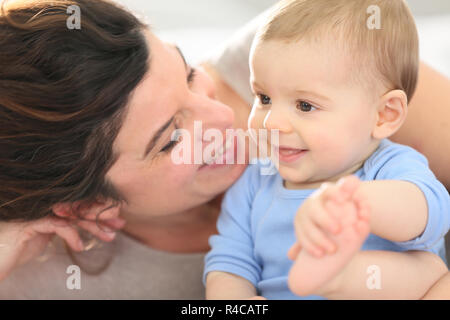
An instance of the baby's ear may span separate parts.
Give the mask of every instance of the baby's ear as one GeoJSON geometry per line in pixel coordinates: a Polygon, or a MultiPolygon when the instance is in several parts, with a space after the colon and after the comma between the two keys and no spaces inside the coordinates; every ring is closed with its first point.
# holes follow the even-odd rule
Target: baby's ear
{"type": "Polygon", "coordinates": [[[373,138],[378,139],[383,139],[388,137],[394,134],[401,126],[406,119],[407,111],[407,97],[404,91],[400,90],[392,90],[387,93],[381,97],[380,103],[377,110],[377,120],[374,128],[372,132],[373,138]]]}

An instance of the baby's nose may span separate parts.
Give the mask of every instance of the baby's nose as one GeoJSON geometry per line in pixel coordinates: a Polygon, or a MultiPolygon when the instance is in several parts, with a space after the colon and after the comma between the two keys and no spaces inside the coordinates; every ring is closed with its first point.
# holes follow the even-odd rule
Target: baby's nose
{"type": "Polygon", "coordinates": [[[288,133],[292,131],[292,128],[290,124],[289,119],[283,112],[271,109],[267,114],[264,120],[263,125],[265,129],[272,130],[278,130],[282,133],[288,133]]]}

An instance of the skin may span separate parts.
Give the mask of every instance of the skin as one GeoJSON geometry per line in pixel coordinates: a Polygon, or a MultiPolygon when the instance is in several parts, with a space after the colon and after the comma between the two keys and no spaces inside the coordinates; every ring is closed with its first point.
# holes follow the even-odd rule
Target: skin
{"type": "MultiPolygon", "coordinates": [[[[346,50],[335,50],[333,56],[329,56],[330,49],[338,47],[333,39],[326,39],[319,43],[308,41],[286,43],[276,40],[259,42],[254,48],[251,60],[251,85],[256,98],[249,121],[251,129],[279,130],[279,141],[270,141],[277,151],[281,147],[306,150],[301,159],[292,162],[276,161],[280,174],[284,180],[285,187],[289,189],[316,189],[325,182],[333,182],[358,170],[379,145],[382,139],[389,137],[401,127],[407,115],[407,96],[402,90],[390,90],[382,85],[369,89],[361,83],[354,81],[350,71],[352,62],[346,50]]],[[[372,232],[380,237],[394,241],[405,241],[415,238],[423,232],[427,219],[427,207],[426,200],[419,188],[413,184],[399,181],[368,181],[361,183],[357,190],[360,196],[366,199],[372,212],[372,232]],[[392,199],[391,194],[401,195],[392,199]]],[[[324,243],[323,226],[317,219],[325,210],[323,202],[320,197],[310,197],[302,208],[300,228],[297,233],[302,241],[324,243]],[[313,238],[301,236],[311,234],[313,238]],[[312,206],[305,205],[311,202],[312,206]]],[[[323,251],[324,246],[305,246],[312,251],[323,251]]],[[[329,215],[327,221],[331,223],[329,215]]]]}
{"type": "Polygon", "coordinates": [[[430,168],[435,174],[438,179],[450,190],[450,166],[448,166],[450,159],[450,154],[441,151],[450,149],[450,80],[424,63],[420,63],[419,74],[417,89],[408,106],[408,115],[400,129],[390,138],[392,141],[411,146],[426,156],[429,161],[430,168]]]}
{"type": "MultiPolygon", "coordinates": [[[[332,183],[358,170],[384,139],[396,132],[406,119],[407,101],[405,93],[400,90],[390,90],[382,85],[370,90],[361,83],[355,83],[349,71],[352,63],[345,50],[334,50],[333,57],[327,53],[337,46],[331,38],[319,43],[308,41],[286,43],[282,41],[273,40],[256,42],[251,52],[250,65],[252,91],[256,97],[249,120],[250,129],[279,130],[279,141],[269,141],[275,151],[272,156],[287,189],[313,189],[323,186],[304,202],[297,212],[295,224],[298,243],[292,250],[298,252],[300,247],[304,248],[293,266],[289,282],[295,293],[305,296],[313,293],[345,268],[353,270],[345,281],[345,287],[337,292],[353,292],[355,296],[361,294],[355,289],[360,279],[352,276],[366,261],[352,260],[370,230],[375,234],[394,241],[404,241],[412,239],[422,233],[426,223],[427,211],[426,201],[418,187],[412,184],[399,181],[374,181],[362,182],[352,175],[341,181],[347,185],[348,203],[342,204],[344,197],[332,183]],[[283,148],[305,150],[301,158],[290,162],[282,161],[283,148]],[[318,259],[327,251],[333,254],[338,246],[339,250],[334,255],[325,257],[325,263],[318,259]],[[326,229],[335,234],[342,230],[337,237],[327,234],[326,229]],[[369,226],[369,212],[373,223],[369,226]],[[407,216],[397,213],[407,211],[407,216]],[[392,200],[391,194],[399,195],[392,200]],[[354,231],[352,224],[359,225],[354,231]],[[280,159],[275,158],[279,152],[280,159]]],[[[248,282],[239,277],[233,277],[226,273],[215,272],[207,282],[207,297],[213,299],[250,297],[256,293],[248,288],[248,282]],[[222,288],[226,283],[230,290],[224,293],[222,288]]],[[[419,290],[410,297],[419,297],[445,272],[442,261],[438,272],[431,272],[436,260],[426,260],[416,274],[430,273],[434,276],[420,281],[419,290]]],[[[406,287],[411,279],[391,281],[401,287],[406,287]]],[[[404,262],[400,257],[388,257],[388,261],[404,262]]],[[[398,270],[394,262],[394,267],[384,266],[383,271],[398,270]]],[[[410,264],[403,268],[415,270],[417,266],[410,264]]]]}
{"type": "Polygon", "coordinates": [[[427,293],[423,298],[423,299],[428,300],[450,300],[450,272],[449,272],[445,275],[438,281],[436,283],[427,293]]]}
{"type": "MultiPolygon", "coordinates": [[[[194,79],[190,84],[186,80],[192,68],[185,65],[177,49],[172,45],[164,43],[148,31],[147,38],[152,49],[152,59],[149,74],[136,90],[130,102],[127,115],[114,145],[114,150],[119,156],[117,161],[109,171],[107,177],[125,197],[128,202],[121,207],[121,215],[127,222],[125,232],[151,246],[168,251],[194,252],[207,250],[207,238],[215,229],[216,213],[212,214],[208,207],[202,208],[198,207],[211,201],[233,183],[245,169],[245,165],[224,165],[218,168],[203,167],[199,164],[174,165],[169,152],[160,151],[170,142],[170,135],[177,127],[187,130],[193,138],[193,120],[202,121],[203,129],[212,128],[219,129],[225,138],[225,130],[233,127],[234,115],[231,108],[215,99],[215,90],[213,81],[204,73],[197,70],[194,79]],[[155,132],[171,117],[176,117],[177,121],[171,124],[147,156],[143,157],[146,145],[155,132]]],[[[195,154],[192,148],[191,155],[195,154]]]]}
{"type": "MultiPolygon", "coordinates": [[[[213,192],[192,191],[195,195],[194,199],[188,199],[183,204],[181,200],[174,203],[175,207],[170,209],[167,215],[155,212],[146,212],[141,220],[146,222],[140,229],[135,216],[140,213],[127,213],[132,206],[143,208],[145,203],[150,204],[150,200],[144,198],[157,190],[140,191],[140,200],[136,199],[139,203],[133,204],[128,198],[130,206],[121,212],[119,208],[107,210],[107,217],[102,214],[102,221],[110,220],[112,229],[119,229],[125,220],[119,220],[118,215],[126,218],[128,227],[123,230],[151,247],[172,252],[205,252],[208,248],[207,239],[215,230],[215,225],[223,193],[237,178],[244,169],[222,168],[220,172],[211,172],[213,192]],[[198,235],[198,230],[202,230],[202,236],[198,235]],[[184,241],[189,236],[190,242],[184,241]],[[164,234],[171,234],[170,238],[164,234]]],[[[431,167],[441,181],[450,187],[450,155],[441,151],[450,148],[450,132],[446,118],[450,120],[450,81],[422,63],[420,71],[417,91],[409,105],[410,110],[405,124],[393,137],[394,141],[410,145],[417,148],[429,158],[431,167]]],[[[237,128],[245,128],[251,108],[221,77],[214,67],[204,63],[198,70],[200,74],[191,85],[191,94],[185,81],[187,72],[181,59],[176,56],[176,52],[171,50],[167,43],[157,51],[152,47],[153,58],[161,54],[171,61],[179,61],[174,64],[165,63],[160,68],[164,68],[167,79],[172,79],[178,84],[173,93],[177,94],[176,108],[181,108],[184,102],[201,100],[213,111],[219,105],[221,111],[225,104],[234,115],[234,119],[229,121],[237,128]],[[212,90],[218,101],[208,96],[207,92],[212,90]]],[[[49,239],[56,234],[66,240],[73,250],[81,250],[80,239],[74,228],[55,223],[49,217],[38,222],[22,224],[0,224],[0,231],[6,229],[13,231],[17,241],[11,244],[12,248],[8,254],[2,247],[0,258],[8,268],[0,268],[0,273],[3,277],[20,263],[24,263],[30,257],[38,255],[49,239]],[[36,243],[43,244],[39,246],[31,245],[36,243]]],[[[122,173],[116,168],[109,173],[110,179],[116,179],[122,186],[122,192],[130,195],[134,184],[132,177],[126,177],[129,168],[135,176],[139,169],[122,167],[122,173]]],[[[88,228],[96,236],[104,241],[111,241],[111,234],[98,229],[96,223],[90,223],[88,228]]],[[[69,207],[62,202],[54,207],[54,212],[63,219],[71,215],[69,207]]],[[[111,204],[107,201],[100,201],[97,205],[87,209],[91,217],[111,204]]],[[[158,199],[147,208],[155,207],[163,208],[166,197],[166,193],[163,198],[158,199]]],[[[140,169],[150,177],[150,168],[142,163],[140,169]]],[[[167,91],[165,96],[159,95],[162,103],[170,100],[167,91]]],[[[160,157],[153,167],[164,165],[164,160],[160,157]]],[[[148,186],[143,180],[138,179],[135,185],[148,186]]],[[[143,86],[136,90],[136,95],[147,89],[143,86]]],[[[2,244],[12,236],[0,238],[2,244]]],[[[148,126],[150,131],[155,126],[149,121],[148,126]]],[[[156,114],[147,114],[153,119],[157,119],[156,114]]],[[[172,201],[180,192],[172,193],[172,201]]],[[[130,158],[129,165],[138,164],[137,160],[133,163],[130,158]]],[[[158,85],[156,77],[151,85],[158,85]]],[[[154,170],[155,178],[160,179],[154,170]]],[[[152,66],[151,72],[158,66],[152,66]]],[[[221,124],[222,129],[228,125],[221,124]]],[[[165,184],[154,184],[160,187],[165,184]]],[[[186,168],[190,171],[195,169],[186,168]]]]}
{"type": "MultiPolygon", "coordinates": [[[[367,91],[351,82],[347,69],[348,62],[343,53],[337,51],[333,58],[327,54],[331,48],[310,44],[292,44],[286,45],[279,41],[266,41],[257,45],[251,60],[251,83],[254,94],[258,97],[253,107],[249,122],[251,128],[258,129],[279,130],[279,142],[271,143],[276,146],[307,150],[301,161],[290,163],[279,161],[279,171],[288,189],[313,189],[319,187],[323,182],[334,181],[359,169],[371,153],[377,148],[379,141],[372,139],[372,130],[377,120],[377,110],[374,99],[367,99],[367,91]],[[277,59],[281,54],[284,59],[277,59]]],[[[334,43],[330,41],[330,46],[334,43]]]]}
{"type": "MultiPolygon", "coordinates": [[[[450,154],[441,152],[450,148],[450,130],[448,130],[448,119],[450,119],[450,80],[421,61],[419,71],[419,77],[416,91],[408,106],[408,114],[402,126],[390,139],[395,142],[411,146],[415,148],[427,157],[431,168],[437,177],[450,190],[450,168],[448,164],[450,160],[450,154]]],[[[236,107],[240,113],[245,109],[250,111],[250,106],[230,87],[224,81],[211,65],[204,64],[205,69],[213,78],[216,84],[218,95],[226,104],[236,107]]],[[[450,272],[447,272],[427,293],[422,299],[450,299],[450,272]]],[[[256,295],[248,282],[247,287],[249,292],[246,296],[256,295]]],[[[227,281],[226,285],[233,285],[227,281]]]]}
{"type": "Polygon", "coordinates": [[[79,213],[72,211],[73,206],[69,203],[58,203],[52,207],[56,217],[47,217],[38,221],[22,223],[0,223],[0,280],[6,277],[13,270],[41,253],[53,236],[57,235],[64,239],[73,251],[83,251],[83,244],[77,231],[77,226],[86,229],[102,241],[112,241],[119,229],[143,243],[155,249],[178,253],[205,252],[209,250],[208,239],[216,231],[216,222],[223,194],[244,171],[246,165],[227,165],[199,170],[200,165],[174,165],[169,154],[161,151],[170,140],[170,136],[176,125],[192,132],[193,119],[202,121],[203,129],[215,128],[223,132],[228,128],[246,124],[243,117],[236,119],[235,114],[249,116],[242,111],[243,103],[235,93],[227,96],[232,108],[216,99],[216,88],[222,90],[218,95],[223,98],[231,90],[223,83],[216,82],[202,68],[198,68],[193,81],[188,81],[192,68],[184,62],[183,57],[173,44],[165,43],[146,30],[146,34],[152,54],[150,72],[135,90],[129,102],[126,118],[114,144],[114,150],[119,158],[106,175],[126,197],[126,203],[115,207],[110,199],[100,199],[94,204],[83,207],[83,221],[76,220],[79,213]],[[159,128],[172,116],[176,116],[176,121],[168,127],[147,157],[142,157],[148,142],[159,128]]]}

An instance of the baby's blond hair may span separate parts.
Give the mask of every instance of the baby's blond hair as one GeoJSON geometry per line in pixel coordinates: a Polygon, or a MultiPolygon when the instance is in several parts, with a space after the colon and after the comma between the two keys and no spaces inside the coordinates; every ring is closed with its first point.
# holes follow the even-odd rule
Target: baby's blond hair
{"type": "Polygon", "coordinates": [[[409,101],[414,93],[417,81],[419,60],[417,31],[413,17],[404,0],[282,0],[271,13],[266,24],[259,30],[257,37],[260,41],[277,40],[292,42],[303,40],[319,40],[326,36],[336,40],[336,47],[345,49],[351,56],[352,62],[357,64],[354,70],[348,70],[359,80],[364,82],[373,88],[374,82],[381,80],[385,88],[390,90],[399,89],[405,92],[409,101]],[[371,8],[379,9],[380,15],[380,28],[370,28],[371,8]]]}

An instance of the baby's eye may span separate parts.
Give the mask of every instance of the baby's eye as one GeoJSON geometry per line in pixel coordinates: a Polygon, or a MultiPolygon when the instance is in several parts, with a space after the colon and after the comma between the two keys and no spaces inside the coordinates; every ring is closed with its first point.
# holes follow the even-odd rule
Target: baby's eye
{"type": "Polygon", "coordinates": [[[303,112],[309,112],[316,109],[316,107],[315,107],[309,103],[304,101],[299,101],[297,104],[297,109],[303,112]]]}
{"type": "Polygon", "coordinates": [[[259,99],[261,103],[262,104],[264,105],[271,104],[271,100],[270,97],[267,96],[263,94],[258,94],[259,99]]]}

